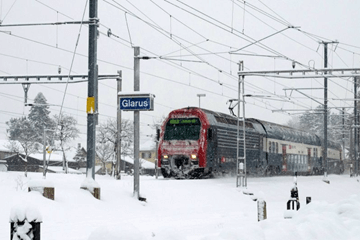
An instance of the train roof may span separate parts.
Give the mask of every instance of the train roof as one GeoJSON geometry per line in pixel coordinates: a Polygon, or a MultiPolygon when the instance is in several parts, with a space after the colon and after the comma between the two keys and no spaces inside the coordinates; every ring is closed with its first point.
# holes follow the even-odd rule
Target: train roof
{"type": "MultiPolygon", "coordinates": [[[[316,135],[316,134],[297,129],[282,125],[266,121],[253,118],[246,118],[245,124],[248,130],[252,129],[260,134],[265,135],[269,138],[272,138],[287,141],[297,142],[306,144],[319,146],[323,145],[323,138],[316,135]]],[[[219,126],[227,126],[231,125],[233,127],[237,127],[237,117],[231,115],[202,108],[194,107],[188,107],[184,108],[181,108],[188,111],[193,109],[196,110],[201,111],[206,114],[210,125],[219,126]]],[[[328,147],[333,148],[340,148],[340,144],[328,140],[328,147]]],[[[242,122],[240,122],[240,126],[242,126],[242,122]]]]}
{"type": "MultiPolygon", "coordinates": [[[[320,138],[315,134],[293,128],[286,126],[257,119],[251,118],[247,118],[245,122],[245,126],[249,129],[253,129],[260,134],[265,135],[269,138],[272,138],[286,141],[299,142],[306,144],[312,145],[316,145],[320,146],[321,144],[320,138]]],[[[211,125],[230,125],[237,126],[237,117],[227,114],[206,109],[201,108],[199,109],[208,115],[208,119],[211,125]]],[[[186,109],[198,109],[200,108],[194,107],[183,108],[186,109]]]]}
{"type": "Polygon", "coordinates": [[[265,121],[256,119],[249,119],[247,120],[259,122],[264,128],[267,133],[268,138],[282,139],[281,140],[296,142],[300,142],[306,144],[312,145],[316,145],[320,146],[321,145],[320,138],[315,134],[311,133],[301,130],[282,125],[265,121]]]}

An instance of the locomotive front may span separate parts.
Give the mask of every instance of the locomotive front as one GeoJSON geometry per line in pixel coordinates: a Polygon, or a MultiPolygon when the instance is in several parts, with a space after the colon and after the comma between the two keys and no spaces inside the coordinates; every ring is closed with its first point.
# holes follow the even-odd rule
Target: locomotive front
{"type": "Polygon", "coordinates": [[[199,109],[192,108],[190,109],[184,109],[176,110],[170,113],[168,118],[163,122],[159,144],[158,155],[158,167],[161,168],[162,175],[166,178],[170,177],[181,178],[185,178],[200,177],[203,173],[206,166],[206,135],[208,126],[208,122],[204,113],[199,109]]]}

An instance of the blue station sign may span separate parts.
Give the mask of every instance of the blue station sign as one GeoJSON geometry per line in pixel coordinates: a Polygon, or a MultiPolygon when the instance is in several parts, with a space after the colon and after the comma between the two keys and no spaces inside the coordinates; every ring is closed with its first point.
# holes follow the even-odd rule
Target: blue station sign
{"type": "Polygon", "coordinates": [[[129,111],[150,111],[154,110],[154,95],[150,94],[136,94],[131,95],[125,94],[120,94],[119,92],[119,100],[120,110],[129,111]]]}

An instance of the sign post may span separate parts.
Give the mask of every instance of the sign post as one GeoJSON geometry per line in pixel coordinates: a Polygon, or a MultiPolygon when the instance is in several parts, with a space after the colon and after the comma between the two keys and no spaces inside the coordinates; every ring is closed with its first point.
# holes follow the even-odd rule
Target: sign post
{"type": "Polygon", "coordinates": [[[154,99],[155,95],[148,93],[142,93],[138,91],[132,92],[118,92],[120,110],[127,111],[134,111],[134,196],[140,200],[145,201],[146,199],[141,197],[139,191],[140,193],[139,168],[139,123],[140,111],[154,111],[154,99]]]}

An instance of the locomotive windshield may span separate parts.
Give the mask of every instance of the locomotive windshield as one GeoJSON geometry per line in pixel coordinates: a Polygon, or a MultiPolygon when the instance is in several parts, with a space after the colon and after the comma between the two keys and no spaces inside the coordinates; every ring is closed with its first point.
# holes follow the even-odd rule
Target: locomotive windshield
{"type": "Polygon", "coordinates": [[[164,140],[197,140],[199,139],[201,124],[199,119],[197,118],[172,118],[167,122],[164,136],[164,140]]]}

